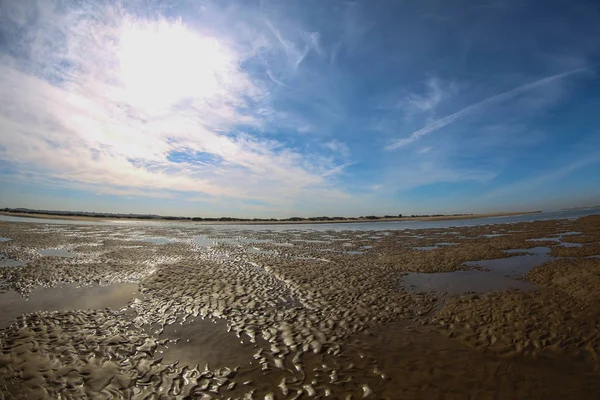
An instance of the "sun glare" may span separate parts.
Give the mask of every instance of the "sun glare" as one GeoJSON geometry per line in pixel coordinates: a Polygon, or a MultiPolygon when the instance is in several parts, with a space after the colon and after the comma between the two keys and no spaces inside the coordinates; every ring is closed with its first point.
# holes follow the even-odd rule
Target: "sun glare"
{"type": "Polygon", "coordinates": [[[125,88],[125,96],[127,101],[148,111],[161,111],[184,98],[209,99],[219,93],[223,74],[225,74],[230,63],[226,53],[215,38],[203,37],[192,32],[180,23],[161,22],[152,24],[128,26],[121,35],[119,52],[120,76],[125,88]]]}

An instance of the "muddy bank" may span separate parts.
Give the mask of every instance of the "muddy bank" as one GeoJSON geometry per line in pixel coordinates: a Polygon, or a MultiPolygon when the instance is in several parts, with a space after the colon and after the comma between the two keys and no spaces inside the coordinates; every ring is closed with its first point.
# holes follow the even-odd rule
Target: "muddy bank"
{"type": "Polygon", "coordinates": [[[443,229],[390,231],[219,231],[211,228],[49,225],[0,222],[0,250],[1,256],[26,264],[0,267],[0,305],[10,309],[0,336],[0,384],[15,398],[80,398],[100,396],[115,398],[265,398],[438,398],[450,394],[458,398],[595,398],[600,392],[596,379],[600,315],[598,305],[600,259],[590,258],[600,240],[600,217],[443,229]],[[581,243],[582,247],[569,247],[564,243],[581,243]]]}

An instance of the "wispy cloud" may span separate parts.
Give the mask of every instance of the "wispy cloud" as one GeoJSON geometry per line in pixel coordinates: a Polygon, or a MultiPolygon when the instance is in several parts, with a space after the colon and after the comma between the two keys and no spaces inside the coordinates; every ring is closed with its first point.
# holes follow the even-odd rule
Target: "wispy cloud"
{"type": "Polygon", "coordinates": [[[435,110],[439,104],[453,95],[457,92],[458,88],[456,82],[445,83],[437,77],[433,76],[429,76],[425,83],[427,88],[426,92],[422,94],[411,94],[398,106],[401,108],[405,108],[408,113],[421,112],[427,112],[435,110]]]}
{"type": "Polygon", "coordinates": [[[517,87],[506,92],[495,95],[479,102],[471,105],[455,113],[434,121],[421,129],[414,132],[408,137],[396,140],[385,148],[388,150],[393,150],[408,145],[433,132],[444,127],[465,116],[492,104],[507,100],[521,94],[534,89],[591,69],[591,67],[584,67],[575,69],[554,75],[517,87]]]}
{"type": "Polygon", "coordinates": [[[293,67],[293,69],[297,69],[312,50],[313,51],[321,55],[323,52],[320,46],[320,36],[318,32],[302,32],[301,38],[303,43],[299,45],[293,41],[286,38],[283,35],[271,22],[267,20],[265,22],[276,39],[287,55],[289,61],[293,67]]]}
{"type": "Polygon", "coordinates": [[[335,139],[334,140],[328,141],[322,144],[324,145],[322,146],[330,150],[336,155],[344,159],[348,158],[349,157],[351,153],[349,148],[347,144],[335,139]]]}

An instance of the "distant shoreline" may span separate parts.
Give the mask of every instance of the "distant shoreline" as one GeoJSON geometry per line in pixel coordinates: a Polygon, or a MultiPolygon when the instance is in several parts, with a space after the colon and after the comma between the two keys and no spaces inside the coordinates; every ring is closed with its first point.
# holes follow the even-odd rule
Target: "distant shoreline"
{"type": "Polygon", "coordinates": [[[83,216],[71,216],[59,214],[52,214],[46,213],[42,214],[21,212],[10,212],[0,211],[0,215],[4,215],[16,217],[58,220],[87,221],[112,221],[117,222],[122,221],[168,223],[192,223],[200,225],[295,225],[320,224],[369,223],[403,221],[434,221],[453,220],[476,219],[494,217],[501,217],[519,215],[524,215],[540,213],[542,211],[488,213],[476,214],[452,215],[412,217],[399,217],[387,218],[383,217],[375,219],[362,218],[358,219],[316,220],[304,220],[296,221],[284,220],[272,221],[268,220],[252,221],[194,221],[186,219],[162,219],[158,218],[150,219],[105,217],[83,216]]]}

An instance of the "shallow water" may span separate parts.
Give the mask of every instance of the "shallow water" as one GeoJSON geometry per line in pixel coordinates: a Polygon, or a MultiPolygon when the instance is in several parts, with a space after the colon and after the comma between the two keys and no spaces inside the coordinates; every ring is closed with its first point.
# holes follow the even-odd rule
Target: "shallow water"
{"type": "Polygon", "coordinates": [[[271,250],[266,250],[255,247],[251,247],[246,250],[250,253],[256,254],[273,255],[277,255],[278,253],[277,251],[271,250]]]}
{"type": "Polygon", "coordinates": [[[576,210],[555,211],[499,217],[494,217],[456,220],[426,221],[399,221],[314,224],[245,225],[241,224],[235,225],[212,225],[189,222],[143,221],[125,221],[121,220],[111,221],[86,221],[51,219],[19,217],[0,215],[0,221],[24,222],[48,224],[89,225],[104,225],[117,226],[121,225],[144,226],[177,227],[201,227],[225,230],[271,231],[275,232],[292,230],[305,231],[309,230],[322,231],[330,230],[334,231],[353,230],[391,230],[463,227],[524,222],[555,219],[572,219],[600,213],[600,208],[576,210]]]}
{"type": "Polygon", "coordinates": [[[73,253],[65,249],[43,249],[45,250],[40,250],[39,253],[43,256],[53,256],[57,257],[72,258],[77,256],[73,253]]]}
{"type": "Polygon", "coordinates": [[[564,247],[583,247],[583,244],[581,243],[575,243],[565,242],[561,242],[560,245],[564,247]]]}
{"type": "Polygon", "coordinates": [[[540,237],[542,238],[538,238],[528,239],[528,241],[536,242],[539,241],[547,241],[560,242],[560,238],[558,237],[540,237]]]}
{"type": "Polygon", "coordinates": [[[427,251],[432,250],[439,248],[438,246],[419,246],[417,247],[412,247],[413,250],[427,251]]]}
{"type": "Polygon", "coordinates": [[[435,273],[408,273],[402,277],[403,286],[408,289],[417,292],[453,294],[480,293],[512,289],[527,290],[531,290],[535,288],[531,283],[520,281],[486,271],[453,271],[455,272],[435,273]]]}
{"type": "Polygon", "coordinates": [[[505,253],[530,253],[526,255],[516,256],[506,258],[486,260],[467,262],[466,265],[482,267],[492,272],[508,277],[522,277],[533,268],[553,259],[548,254],[550,249],[546,247],[537,247],[530,249],[520,249],[506,250],[505,253]]]}
{"type": "Polygon", "coordinates": [[[366,254],[362,251],[344,251],[341,253],[345,254],[350,255],[359,255],[366,254]]]}
{"type": "Polygon", "coordinates": [[[173,243],[174,241],[175,240],[169,238],[163,237],[137,237],[133,240],[157,244],[162,244],[173,243]]]}
{"type": "Polygon", "coordinates": [[[18,267],[22,266],[27,265],[26,261],[15,260],[10,258],[3,257],[5,256],[0,255],[0,267],[18,267]]]}
{"type": "Polygon", "coordinates": [[[118,309],[127,305],[129,301],[136,297],[140,296],[137,283],[122,283],[106,286],[91,286],[79,287],[75,284],[71,284],[53,288],[44,288],[38,287],[34,289],[27,298],[14,291],[0,293],[0,302],[2,309],[0,316],[0,329],[5,327],[22,314],[40,311],[62,311],[80,309],[100,309],[108,307],[114,309],[118,309]]]}
{"type": "Polygon", "coordinates": [[[6,242],[12,240],[11,238],[4,237],[0,237],[0,242],[6,242]]]}
{"type": "Polygon", "coordinates": [[[201,235],[202,236],[197,236],[193,239],[195,244],[201,247],[209,247],[214,246],[215,242],[215,240],[201,235]]]}

